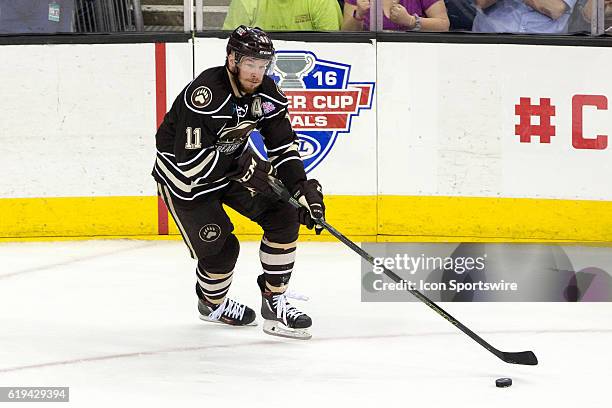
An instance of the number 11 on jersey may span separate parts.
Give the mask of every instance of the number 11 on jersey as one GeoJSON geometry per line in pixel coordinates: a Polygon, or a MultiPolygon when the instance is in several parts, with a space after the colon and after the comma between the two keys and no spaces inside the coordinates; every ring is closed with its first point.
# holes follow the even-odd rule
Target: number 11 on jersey
{"type": "Polygon", "coordinates": [[[185,149],[201,149],[201,128],[197,128],[193,129],[190,127],[186,127],[186,142],[185,149]]]}

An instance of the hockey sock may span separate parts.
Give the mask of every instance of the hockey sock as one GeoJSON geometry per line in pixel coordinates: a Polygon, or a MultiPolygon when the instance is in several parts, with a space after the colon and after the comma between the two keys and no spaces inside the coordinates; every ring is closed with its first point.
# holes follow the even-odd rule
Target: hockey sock
{"type": "Polygon", "coordinates": [[[230,285],[232,281],[233,272],[239,252],[239,244],[237,238],[231,233],[227,238],[221,250],[218,254],[208,256],[198,261],[196,273],[197,275],[197,293],[200,298],[210,303],[218,305],[222,303],[229,290],[230,285]]]}
{"type": "Polygon", "coordinates": [[[294,265],[296,253],[296,241],[289,243],[277,243],[269,241],[264,235],[260,245],[260,259],[264,273],[265,285],[265,289],[274,293],[284,293],[287,288],[294,265]]]}
{"type": "Polygon", "coordinates": [[[229,289],[233,275],[233,271],[221,274],[211,273],[205,270],[198,264],[197,270],[198,288],[200,293],[207,302],[217,305],[222,303],[229,289]]]}

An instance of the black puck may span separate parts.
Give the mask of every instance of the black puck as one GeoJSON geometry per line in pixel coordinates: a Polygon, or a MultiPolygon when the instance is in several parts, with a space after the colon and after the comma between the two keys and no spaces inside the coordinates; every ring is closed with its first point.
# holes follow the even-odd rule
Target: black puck
{"type": "Polygon", "coordinates": [[[509,387],[512,385],[512,379],[510,378],[498,378],[495,383],[496,383],[496,387],[502,388],[509,387]]]}

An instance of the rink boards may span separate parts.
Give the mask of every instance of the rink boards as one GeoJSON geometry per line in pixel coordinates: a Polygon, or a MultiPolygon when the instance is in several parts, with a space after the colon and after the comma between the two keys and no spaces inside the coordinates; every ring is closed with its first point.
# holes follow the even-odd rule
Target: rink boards
{"type": "MultiPolygon", "coordinates": [[[[360,240],[441,241],[580,241],[612,242],[612,147],[608,136],[612,130],[612,117],[607,100],[612,94],[612,83],[606,80],[605,70],[612,62],[612,52],[605,48],[516,45],[398,43],[325,43],[276,41],[276,48],[292,58],[303,56],[311,72],[299,74],[303,88],[286,92],[291,96],[294,125],[304,140],[303,153],[311,165],[309,176],[319,179],[326,190],[329,221],[347,234],[360,240]]],[[[0,136],[2,150],[0,196],[0,238],[107,236],[165,236],[179,233],[157,198],[151,171],[155,153],[154,136],[157,125],[181,89],[201,70],[224,62],[225,39],[197,38],[194,43],[1,46],[0,58],[11,63],[0,65],[0,87],[3,91],[0,136]]],[[[237,234],[257,239],[259,227],[233,214],[237,234]]]]}

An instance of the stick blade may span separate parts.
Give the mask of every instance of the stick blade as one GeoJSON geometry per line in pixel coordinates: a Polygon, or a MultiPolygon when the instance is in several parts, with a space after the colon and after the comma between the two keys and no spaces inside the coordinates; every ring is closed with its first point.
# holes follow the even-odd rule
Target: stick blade
{"type": "Polygon", "coordinates": [[[502,356],[499,357],[505,362],[511,364],[530,365],[538,365],[538,360],[535,354],[531,351],[524,351],[522,352],[502,352],[502,356]]]}

